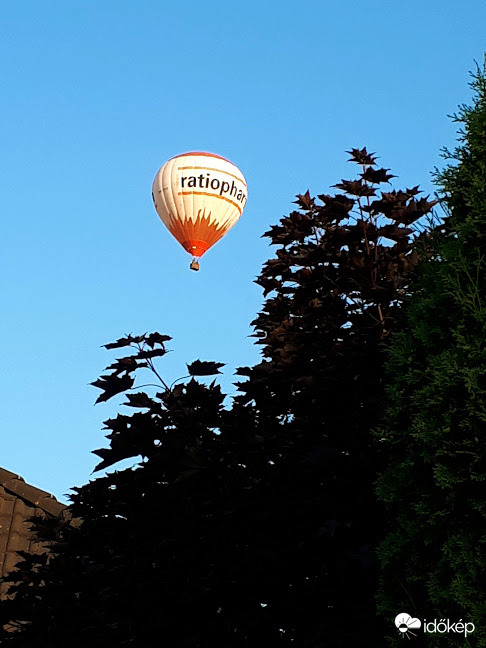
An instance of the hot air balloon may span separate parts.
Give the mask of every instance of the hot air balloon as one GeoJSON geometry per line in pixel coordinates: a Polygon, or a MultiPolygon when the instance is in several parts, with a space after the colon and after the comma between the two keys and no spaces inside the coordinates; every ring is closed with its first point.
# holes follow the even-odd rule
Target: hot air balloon
{"type": "Polygon", "coordinates": [[[199,258],[229,231],[240,218],[247,200],[247,187],[245,179],[240,170],[228,160],[218,155],[206,152],[188,152],[172,158],[159,169],[153,182],[152,195],[156,211],[164,224],[176,239],[193,258],[190,267],[194,270],[199,270],[199,258]]]}

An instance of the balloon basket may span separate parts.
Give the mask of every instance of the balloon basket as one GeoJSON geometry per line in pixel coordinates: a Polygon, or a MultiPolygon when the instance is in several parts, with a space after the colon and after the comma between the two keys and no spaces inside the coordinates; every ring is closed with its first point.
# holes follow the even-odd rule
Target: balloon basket
{"type": "Polygon", "coordinates": [[[199,264],[199,259],[195,257],[196,258],[193,258],[190,264],[190,269],[196,271],[198,271],[200,267],[199,264]]]}

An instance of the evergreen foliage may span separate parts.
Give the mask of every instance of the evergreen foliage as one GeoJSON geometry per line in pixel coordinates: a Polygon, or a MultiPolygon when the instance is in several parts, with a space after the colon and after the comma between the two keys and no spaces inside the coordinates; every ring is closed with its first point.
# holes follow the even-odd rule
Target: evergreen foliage
{"type": "Polygon", "coordinates": [[[82,521],[76,526],[55,522],[37,526],[37,533],[51,542],[55,557],[28,557],[15,573],[14,598],[1,606],[0,621],[11,625],[2,638],[6,646],[57,648],[166,645],[176,648],[294,646],[314,648],[380,645],[384,632],[375,615],[376,546],[383,520],[373,489],[376,467],[370,432],[380,419],[384,401],[384,351],[390,333],[399,327],[401,310],[418,257],[413,248],[413,226],[435,203],[418,197],[418,188],[380,193],[379,186],[393,178],[365,149],[352,149],[350,159],[360,167],[358,179],[341,181],[337,195],[298,195],[298,208],[265,235],[279,248],[257,279],[268,297],[253,326],[264,357],[257,366],[238,370],[244,378],[230,408],[225,410],[220,386],[204,377],[218,374],[221,363],[195,361],[188,366],[189,378],[168,387],[155,364],[164,357],[170,337],[156,333],[122,338],[106,348],[126,350],[93,385],[101,390],[100,402],[125,393],[127,406],[137,411],[106,421],[110,447],[94,451],[100,459],[97,469],[109,468],[121,460],[141,455],[144,460],[133,468],[111,473],[73,490],[71,513],[82,521]],[[135,387],[135,376],[144,371],[151,371],[160,386],[154,393],[135,387]]]}
{"type": "MultiPolygon", "coordinates": [[[[454,119],[463,125],[458,146],[453,153],[444,152],[451,163],[436,177],[447,212],[447,219],[433,233],[433,258],[420,266],[420,280],[412,300],[406,327],[394,336],[388,367],[388,394],[390,403],[386,423],[377,431],[377,441],[389,467],[378,481],[378,495],[386,504],[390,522],[387,535],[380,548],[382,579],[379,606],[381,613],[390,619],[403,610],[417,618],[473,621],[477,630],[466,639],[451,633],[439,636],[428,635],[415,639],[417,645],[486,647],[486,230],[486,71],[478,69],[472,84],[475,93],[473,106],[462,106],[454,119]]],[[[400,645],[401,637],[390,635],[390,645],[400,645]]]]}

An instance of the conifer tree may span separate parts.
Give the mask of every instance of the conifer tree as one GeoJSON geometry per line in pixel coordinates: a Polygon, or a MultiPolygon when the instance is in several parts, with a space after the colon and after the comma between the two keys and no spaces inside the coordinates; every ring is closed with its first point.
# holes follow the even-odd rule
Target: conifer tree
{"type": "MultiPolygon", "coordinates": [[[[377,431],[376,440],[389,467],[378,481],[378,493],[388,509],[388,533],[380,548],[382,570],[379,608],[392,627],[395,614],[405,612],[422,620],[444,619],[473,622],[477,628],[467,639],[452,632],[435,637],[420,631],[417,640],[428,646],[486,646],[486,230],[486,71],[478,69],[473,78],[474,101],[472,106],[462,106],[454,119],[462,125],[458,146],[453,153],[444,152],[450,164],[436,176],[447,214],[445,220],[433,233],[433,258],[420,266],[420,280],[413,297],[405,329],[394,336],[388,367],[388,395],[390,404],[386,424],[377,431]]],[[[390,632],[390,645],[401,645],[398,633],[390,632]]]]}

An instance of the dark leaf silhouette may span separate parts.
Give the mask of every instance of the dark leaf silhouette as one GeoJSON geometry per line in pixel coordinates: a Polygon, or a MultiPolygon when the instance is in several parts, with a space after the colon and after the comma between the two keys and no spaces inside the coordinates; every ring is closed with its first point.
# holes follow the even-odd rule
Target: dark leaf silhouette
{"type": "Polygon", "coordinates": [[[378,229],[378,233],[379,235],[389,239],[397,240],[409,237],[409,236],[413,231],[411,228],[401,227],[395,224],[388,224],[390,225],[385,225],[378,229]]]}
{"type": "Polygon", "coordinates": [[[143,363],[138,362],[136,356],[128,356],[123,358],[117,359],[116,362],[106,368],[108,369],[112,369],[115,374],[118,374],[124,372],[130,372],[147,365],[143,363]]]}
{"type": "Polygon", "coordinates": [[[128,400],[125,404],[131,407],[140,408],[150,408],[154,405],[154,401],[147,394],[143,392],[129,394],[131,393],[126,394],[128,400]]]}
{"type": "Polygon", "coordinates": [[[392,178],[397,177],[392,174],[386,173],[390,170],[382,168],[378,169],[373,169],[372,167],[368,167],[365,172],[361,174],[361,178],[366,181],[373,183],[387,183],[392,178]]]}
{"type": "Polygon", "coordinates": [[[154,332],[149,335],[145,338],[145,342],[152,348],[157,344],[164,346],[164,343],[173,339],[167,335],[163,335],[154,332]]]}
{"type": "Polygon", "coordinates": [[[294,202],[304,209],[311,209],[314,205],[314,200],[315,199],[311,198],[309,190],[308,190],[303,194],[299,194],[296,196],[297,200],[294,202]]]}
{"type": "Polygon", "coordinates": [[[347,151],[351,156],[349,161],[357,163],[363,165],[374,165],[376,162],[376,158],[374,157],[375,153],[368,154],[366,147],[363,147],[363,149],[358,149],[358,148],[347,151]]]}
{"type": "Polygon", "coordinates": [[[207,376],[222,373],[218,370],[225,365],[221,363],[196,360],[190,364],[187,365],[188,371],[191,376],[207,376]]]}
{"type": "Polygon", "coordinates": [[[138,352],[137,357],[138,358],[145,359],[149,359],[163,356],[167,353],[165,349],[151,349],[147,350],[142,350],[138,352]]]}
{"type": "Polygon", "coordinates": [[[106,349],[112,349],[124,347],[129,346],[133,344],[141,343],[145,336],[139,336],[133,337],[129,335],[124,338],[119,338],[116,342],[103,345],[106,349]]]}
{"type": "Polygon", "coordinates": [[[360,197],[365,196],[375,196],[375,189],[366,184],[360,179],[355,181],[347,180],[342,180],[341,183],[334,185],[337,188],[342,190],[351,195],[360,197]]]}
{"type": "Polygon", "coordinates": [[[96,403],[107,401],[115,395],[131,388],[134,383],[134,378],[128,374],[121,376],[114,374],[106,376],[103,376],[98,380],[90,384],[102,390],[104,392],[97,398],[96,403]]]}

